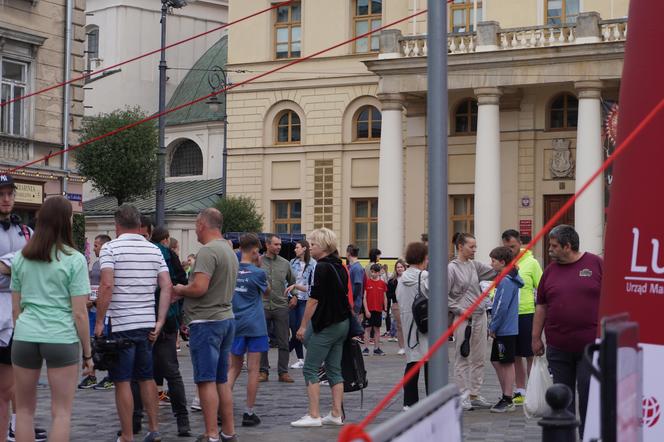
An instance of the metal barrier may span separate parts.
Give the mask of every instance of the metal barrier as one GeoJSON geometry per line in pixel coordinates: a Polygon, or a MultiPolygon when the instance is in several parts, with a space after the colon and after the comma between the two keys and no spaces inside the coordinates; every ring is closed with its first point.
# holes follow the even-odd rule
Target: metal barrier
{"type": "Polygon", "coordinates": [[[395,417],[377,426],[369,431],[372,442],[409,442],[413,441],[422,442],[432,440],[438,441],[453,442],[461,441],[462,437],[460,393],[457,386],[453,384],[450,384],[428,396],[409,409],[399,414],[395,417]]]}

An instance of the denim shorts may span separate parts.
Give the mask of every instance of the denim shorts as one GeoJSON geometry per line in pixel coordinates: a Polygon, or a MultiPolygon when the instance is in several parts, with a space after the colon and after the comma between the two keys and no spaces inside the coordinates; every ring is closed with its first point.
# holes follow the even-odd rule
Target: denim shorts
{"type": "Polygon", "coordinates": [[[195,383],[214,382],[221,384],[226,383],[229,364],[230,350],[234,337],[235,323],[233,319],[189,324],[189,343],[195,383]]]}
{"type": "Polygon", "coordinates": [[[269,351],[269,344],[267,336],[253,337],[239,336],[234,338],[230,351],[233,355],[242,356],[246,353],[260,353],[269,351]]]}
{"type": "Polygon", "coordinates": [[[153,329],[149,328],[138,329],[115,332],[111,333],[111,339],[120,339],[129,340],[134,344],[118,350],[118,358],[109,369],[109,375],[112,381],[116,382],[131,381],[143,381],[153,379],[153,369],[152,344],[147,337],[153,329]]]}

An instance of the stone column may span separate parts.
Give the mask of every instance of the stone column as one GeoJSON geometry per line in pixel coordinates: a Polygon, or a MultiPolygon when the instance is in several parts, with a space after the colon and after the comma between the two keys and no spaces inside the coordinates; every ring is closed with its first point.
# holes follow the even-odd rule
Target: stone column
{"type": "MultiPolygon", "coordinates": [[[[603,164],[603,151],[601,141],[601,106],[600,102],[602,81],[582,81],[575,84],[579,98],[577,131],[575,187],[577,192],[596,170],[603,164]]],[[[580,238],[581,250],[601,255],[603,251],[604,212],[604,186],[603,177],[599,176],[593,183],[575,203],[575,226],[580,238]]]]}
{"type": "Polygon", "coordinates": [[[398,257],[403,254],[404,220],[404,210],[403,197],[404,191],[403,168],[403,138],[402,119],[403,97],[399,94],[377,94],[381,101],[382,115],[380,148],[379,169],[378,209],[378,247],[381,251],[383,257],[398,257]]]}
{"type": "Polygon", "coordinates": [[[501,226],[501,205],[500,120],[499,100],[502,93],[499,88],[479,88],[474,90],[478,101],[478,117],[476,142],[475,175],[474,216],[475,235],[477,239],[477,245],[476,260],[483,262],[490,262],[489,254],[492,249],[500,244],[501,226]]]}

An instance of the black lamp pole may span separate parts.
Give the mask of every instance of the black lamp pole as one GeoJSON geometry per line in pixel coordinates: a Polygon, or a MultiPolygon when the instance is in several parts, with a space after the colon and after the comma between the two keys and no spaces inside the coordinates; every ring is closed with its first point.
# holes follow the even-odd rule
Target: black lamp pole
{"type": "MultiPolygon", "coordinates": [[[[224,127],[223,139],[222,162],[222,198],[225,198],[227,194],[227,159],[228,155],[227,148],[227,94],[226,87],[229,85],[226,71],[221,66],[214,66],[210,68],[210,72],[208,75],[208,83],[212,91],[223,90],[220,94],[223,94],[223,114],[222,119],[224,127]]],[[[216,94],[206,101],[210,108],[211,112],[215,113],[219,111],[221,104],[216,94]]]]}

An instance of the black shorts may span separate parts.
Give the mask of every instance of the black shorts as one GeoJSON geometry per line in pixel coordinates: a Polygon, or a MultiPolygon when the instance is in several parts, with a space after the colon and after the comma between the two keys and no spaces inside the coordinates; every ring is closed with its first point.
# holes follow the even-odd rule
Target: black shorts
{"type": "Polygon", "coordinates": [[[0,364],[7,365],[12,365],[11,355],[12,347],[12,341],[10,341],[9,345],[6,347],[0,347],[0,364]]]}
{"type": "Polygon", "coordinates": [[[382,312],[378,311],[370,311],[371,315],[370,317],[365,319],[364,324],[365,328],[372,327],[380,328],[382,323],[382,312]]]}
{"type": "Polygon", "coordinates": [[[511,336],[497,336],[494,338],[492,348],[490,360],[493,362],[506,363],[512,363],[514,362],[517,337],[515,334],[511,336]]]}
{"type": "Polygon", "coordinates": [[[517,337],[516,348],[515,355],[521,357],[530,357],[534,356],[532,349],[532,333],[534,313],[529,314],[520,314],[518,317],[518,321],[519,333],[517,337]]]}

